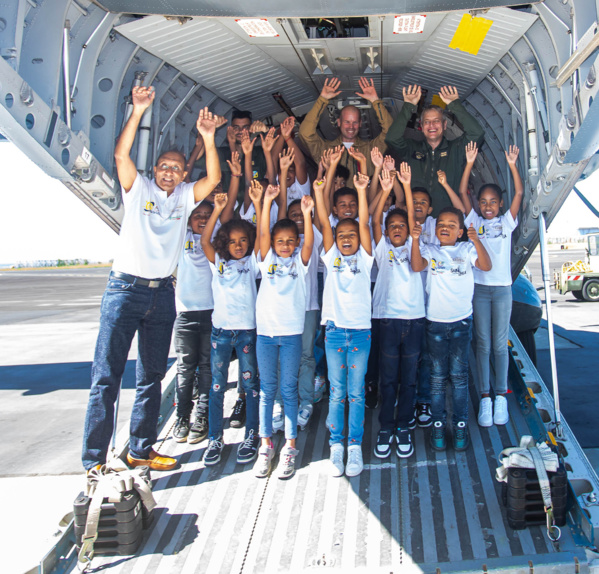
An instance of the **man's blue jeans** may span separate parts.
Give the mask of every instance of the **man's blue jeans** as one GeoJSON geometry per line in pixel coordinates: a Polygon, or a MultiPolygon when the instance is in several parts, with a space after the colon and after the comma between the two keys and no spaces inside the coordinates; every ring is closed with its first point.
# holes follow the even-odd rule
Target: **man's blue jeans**
{"type": "Polygon", "coordinates": [[[342,443],[344,438],[345,407],[346,397],[349,401],[348,434],[348,445],[361,445],[364,431],[365,399],[365,377],[371,345],[371,334],[370,329],[345,329],[336,327],[334,323],[330,321],[326,324],[325,337],[325,345],[330,385],[329,412],[327,424],[331,434],[329,444],[342,443]]]}
{"type": "Polygon", "coordinates": [[[451,384],[452,392],[453,416],[452,420],[454,427],[459,422],[468,422],[468,365],[469,349],[472,333],[472,315],[465,319],[450,323],[432,322],[427,320],[427,339],[431,365],[431,414],[434,422],[440,421],[446,424],[447,414],[445,408],[447,383],[451,384]]]}
{"type": "Polygon", "coordinates": [[[508,341],[512,302],[512,295],[511,286],[489,286],[475,283],[473,302],[473,313],[477,347],[476,345],[477,370],[479,389],[480,393],[490,393],[490,373],[489,361],[492,344],[495,360],[495,392],[503,394],[507,392],[507,380],[509,360],[507,341],[508,341]]]}
{"type": "Polygon", "coordinates": [[[176,314],[172,279],[165,279],[160,287],[152,288],[114,278],[111,273],[102,301],[100,325],[92,369],[92,382],[84,430],[82,461],[85,469],[105,463],[114,425],[114,407],[133,337],[138,332],[138,357],[136,365],[136,394],[130,420],[130,452],[132,457],[146,459],[157,439],[157,427],[161,396],[161,382],[166,373],[172,329],[176,314]]]}
{"type": "Polygon", "coordinates": [[[380,390],[382,401],[379,420],[381,430],[389,430],[393,431],[397,428],[407,429],[413,416],[413,406],[416,389],[416,377],[422,337],[425,325],[425,318],[411,320],[395,319],[380,319],[380,390]],[[395,406],[396,398],[398,402],[397,415],[395,417],[395,406]],[[399,397],[397,393],[399,383],[399,397]]]}
{"type": "Polygon", "coordinates": [[[177,385],[176,389],[177,401],[177,417],[190,417],[193,407],[193,389],[196,376],[196,368],[198,372],[198,399],[197,412],[204,416],[208,415],[209,394],[211,383],[210,354],[211,354],[212,310],[204,310],[186,311],[178,314],[174,325],[174,343],[177,356],[177,385]]]}
{"type": "Polygon", "coordinates": [[[298,376],[302,350],[302,334],[296,335],[270,337],[261,335],[257,336],[257,354],[261,380],[260,405],[260,437],[267,438],[272,437],[272,421],[274,403],[280,381],[280,390],[283,403],[285,420],[285,438],[289,440],[297,437],[298,395],[298,376]]]}
{"type": "Polygon", "coordinates": [[[228,380],[228,373],[233,346],[234,347],[239,361],[239,372],[246,397],[246,419],[245,438],[251,429],[257,435],[258,427],[258,406],[260,386],[258,375],[256,355],[256,330],[229,330],[213,328],[211,339],[211,352],[210,359],[211,363],[212,381],[209,398],[209,439],[219,439],[223,433],[223,403],[228,380]]]}

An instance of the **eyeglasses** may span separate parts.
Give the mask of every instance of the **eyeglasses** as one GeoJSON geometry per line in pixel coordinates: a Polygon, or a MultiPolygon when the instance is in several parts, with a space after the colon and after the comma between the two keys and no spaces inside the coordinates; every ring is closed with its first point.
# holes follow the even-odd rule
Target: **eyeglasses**
{"type": "Polygon", "coordinates": [[[162,164],[158,166],[157,166],[159,170],[163,171],[167,171],[169,170],[175,173],[179,173],[183,171],[181,167],[176,165],[172,165],[162,164]]]}
{"type": "Polygon", "coordinates": [[[232,126],[233,131],[237,132],[247,130],[249,130],[250,125],[241,126],[235,125],[232,126]]]}

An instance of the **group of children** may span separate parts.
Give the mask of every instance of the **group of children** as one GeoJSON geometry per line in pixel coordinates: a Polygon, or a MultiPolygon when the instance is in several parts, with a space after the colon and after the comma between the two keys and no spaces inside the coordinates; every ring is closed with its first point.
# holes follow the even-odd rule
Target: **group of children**
{"type": "Polygon", "coordinates": [[[287,151],[279,153],[277,173],[272,152],[277,137],[272,129],[262,141],[270,176],[264,181],[252,179],[250,135],[243,138],[247,187],[239,218],[232,217],[237,199],[237,178],[243,174],[237,153],[228,161],[232,176],[228,193],[217,193],[201,203],[192,214],[178,273],[175,336],[178,364],[176,440],[193,443],[209,438],[203,460],[207,466],[219,463],[223,449],[223,404],[233,348],[239,361],[239,388],[246,405],[245,435],[237,450],[237,462],[245,464],[255,461],[255,476],[264,477],[270,473],[274,455],[272,436],[284,424],[285,444],[279,455],[278,478],[287,479],[294,475],[298,418],[302,427],[307,424],[313,410],[315,365],[314,348],[319,310],[330,386],[328,419],[331,474],[356,476],[363,470],[362,445],[365,413],[365,377],[370,354],[379,360],[380,426],[374,453],[379,458],[389,457],[395,441],[398,457],[410,457],[414,452],[411,429],[432,426],[430,440],[433,450],[446,449],[446,387],[452,385],[452,440],[455,451],[468,448],[468,356],[473,324],[476,332],[477,372],[481,395],[478,422],[481,426],[507,423],[507,340],[511,307],[511,236],[524,191],[516,166],[518,148],[514,146],[505,154],[515,183],[511,209],[502,215],[502,191],[494,184],[483,185],[478,194],[479,214],[473,209],[468,190],[470,174],[478,151],[472,142],[466,148],[467,163],[457,195],[447,184],[444,172],[437,173],[453,204],[432,218],[431,197],[424,188],[412,188],[410,166],[404,162],[396,172],[394,161],[374,148],[371,159],[376,171],[368,178],[364,156],[352,148],[338,147],[324,152],[314,184],[295,180],[294,161],[299,151],[286,124],[287,151]],[[362,168],[350,188],[337,164],[344,153],[350,153],[362,168]],[[489,378],[491,341],[495,360],[495,401],[491,400],[489,378]],[[191,424],[193,386],[196,378],[199,384],[195,419],[191,424]],[[380,348],[371,347],[372,320],[380,331],[380,348]],[[467,241],[461,240],[466,225],[467,241]]]}

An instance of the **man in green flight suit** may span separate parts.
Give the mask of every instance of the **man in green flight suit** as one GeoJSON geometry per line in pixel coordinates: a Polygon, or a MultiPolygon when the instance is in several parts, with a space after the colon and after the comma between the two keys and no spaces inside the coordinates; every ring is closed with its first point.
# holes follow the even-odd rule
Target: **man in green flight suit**
{"type": "Polygon", "coordinates": [[[406,161],[410,164],[412,175],[412,187],[423,187],[431,194],[433,210],[432,215],[435,217],[443,207],[451,206],[451,202],[444,189],[438,181],[437,170],[445,171],[450,186],[457,192],[465,164],[465,147],[469,141],[476,141],[479,149],[484,136],[484,130],[473,116],[467,112],[459,98],[457,88],[445,86],[440,89],[439,96],[446,105],[446,110],[452,113],[463,128],[464,134],[450,141],[445,138],[447,123],[443,108],[433,105],[425,106],[421,114],[420,120],[424,141],[404,137],[405,129],[421,98],[422,91],[420,86],[413,85],[403,88],[404,105],[387,133],[386,141],[390,148],[398,154],[401,161],[406,161]]]}

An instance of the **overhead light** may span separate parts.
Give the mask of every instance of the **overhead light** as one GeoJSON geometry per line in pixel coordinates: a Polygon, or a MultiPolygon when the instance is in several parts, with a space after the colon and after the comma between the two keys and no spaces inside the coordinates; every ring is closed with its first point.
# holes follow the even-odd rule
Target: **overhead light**
{"type": "Polygon", "coordinates": [[[278,37],[279,35],[267,19],[261,19],[258,18],[254,19],[237,19],[235,20],[250,37],[278,37]]]}
{"type": "Polygon", "coordinates": [[[477,55],[480,48],[493,22],[494,21],[484,18],[474,17],[469,14],[464,14],[459,24],[449,45],[449,48],[458,49],[462,51],[473,55],[477,55]]]}
{"type": "Polygon", "coordinates": [[[345,57],[336,57],[335,60],[341,62],[350,62],[354,61],[354,58],[352,57],[347,56],[345,57]]]}

